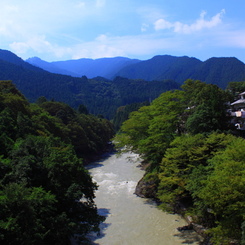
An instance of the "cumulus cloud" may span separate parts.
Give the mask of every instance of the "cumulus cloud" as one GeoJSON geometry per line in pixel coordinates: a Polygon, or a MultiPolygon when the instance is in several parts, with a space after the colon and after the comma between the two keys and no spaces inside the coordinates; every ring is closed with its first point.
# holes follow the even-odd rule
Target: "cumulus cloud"
{"type": "Polygon", "coordinates": [[[156,30],[159,31],[157,30],[169,29],[173,27],[174,27],[175,24],[169,22],[163,19],[161,19],[157,20],[154,24],[155,31],[156,30]]]}
{"type": "Polygon", "coordinates": [[[167,29],[172,29],[177,33],[182,33],[187,34],[202,30],[202,29],[215,27],[216,26],[222,22],[222,17],[224,13],[225,15],[225,11],[224,8],[221,12],[212,17],[209,21],[205,19],[206,13],[204,10],[200,15],[199,19],[197,19],[194,23],[190,24],[186,24],[176,21],[178,22],[170,22],[164,19],[159,19],[154,23],[154,27],[156,31],[167,29]]]}

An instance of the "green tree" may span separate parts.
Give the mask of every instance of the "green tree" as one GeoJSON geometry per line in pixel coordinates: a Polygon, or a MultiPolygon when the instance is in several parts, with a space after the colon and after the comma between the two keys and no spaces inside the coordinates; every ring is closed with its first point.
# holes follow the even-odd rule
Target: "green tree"
{"type": "Polygon", "coordinates": [[[178,132],[178,128],[180,123],[180,119],[179,115],[182,113],[184,108],[181,102],[183,95],[182,91],[175,90],[163,93],[159,98],[155,99],[150,106],[146,106],[142,107],[137,111],[131,113],[129,119],[123,123],[121,129],[122,133],[119,137],[121,143],[138,152],[148,161],[150,161],[154,166],[158,164],[163,156],[165,151],[178,132]]]}
{"type": "Polygon", "coordinates": [[[24,184],[29,188],[41,186],[44,190],[54,195],[57,201],[56,208],[56,212],[53,218],[58,222],[59,219],[59,225],[55,227],[56,234],[63,233],[63,236],[68,238],[75,233],[80,234],[82,238],[91,230],[98,231],[98,227],[100,223],[104,218],[97,214],[97,209],[94,203],[94,192],[97,187],[86,170],[84,168],[81,161],[77,158],[71,145],[67,145],[63,143],[58,139],[36,136],[29,136],[25,139],[19,139],[16,143],[14,148],[11,153],[11,171],[5,179],[6,183],[16,182],[14,183],[24,184]]]}
{"type": "Polygon", "coordinates": [[[163,202],[162,207],[169,210],[174,209],[176,204],[180,202],[186,205],[189,205],[196,201],[196,196],[202,186],[201,180],[207,176],[208,172],[207,168],[209,159],[210,159],[221,150],[225,148],[229,141],[235,138],[229,135],[213,133],[205,137],[203,134],[189,135],[183,135],[174,139],[171,143],[164,156],[160,165],[158,193],[158,198],[163,202]]]}
{"type": "Polygon", "coordinates": [[[245,83],[244,81],[242,82],[230,82],[227,87],[227,89],[231,94],[231,100],[234,100],[239,99],[238,95],[243,92],[245,91],[245,83]]]}
{"type": "Polygon", "coordinates": [[[63,103],[43,101],[40,108],[37,104],[30,104],[11,82],[0,82],[0,213],[0,242],[7,244],[68,244],[71,236],[76,233],[84,241],[86,234],[91,231],[99,231],[99,224],[105,219],[98,214],[94,199],[94,192],[97,187],[88,172],[84,168],[82,159],[85,155],[89,158],[92,154],[103,152],[109,140],[113,135],[113,126],[107,119],[101,119],[91,115],[79,114],[69,106],[63,103]]]}
{"type": "Polygon", "coordinates": [[[242,234],[241,245],[245,245],[245,222],[244,220],[241,227],[242,229],[242,234]]]}
{"type": "Polygon", "coordinates": [[[14,113],[7,107],[1,111],[0,114],[0,154],[7,155],[9,150],[11,149],[14,143],[15,138],[16,140],[17,128],[16,121],[14,117],[14,113]]]}
{"type": "Polygon", "coordinates": [[[78,111],[80,114],[85,114],[85,115],[89,114],[89,112],[86,106],[82,104],[80,106],[79,104],[78,111]]]}
{"type": "Polygon", "coordinates": [[[217,226],[211,229],[210,232],[214,237],[214,241],[218,244],[222,241],[223,244],[229,243],[230,238],[241,239],[241,225],[245,218],[245,173],[244,154],[245,140],[240,138],[236,138],[229,144],[223,152],[214,156],[210,162],[210,166],[214,169],[203,182],[203,188],[199,190],[198,196],[202,201],[206,207],[208,207],[216,218],[217,226]]]}
{"type": "Polygon", "coordinates": [[[188,107],[189,113],[187,110],[188,115],[186,122],[186,127],[189,132],[194,134],[207,132],[211,132],[217,130],[223,131],[229,129],[229,121],[230,119],[227,115],[227,103],[229,100],[229,94],[219,88],[215,85],[211,84],[206,84],[199,81],[187,80],[182,87],[185,92],[185,100],[188,107]]]}
{"type": "Polygon", "coordinates": [[[39,106],[40,105],[43,103],[47,102],[47,100],[45,96],[42,96],[38,98],[36,102],[39,106]]]}
{"type": "Polygon", "coordinates": [[[1,233],[0,238],[1,243],[6,244],[46,244],[53,240],[54,244],[65,244],[63,239],[68,240],[61,232],[60,237],[61,243],[55,240],[54,232],[55,234],[55,206],[57,202],[55,196],[45,191],[41,187],[27,188],[23,184],[11,183],[6,185],[0,193],[0,218],[1,216],[0,229],[1,233]]]}

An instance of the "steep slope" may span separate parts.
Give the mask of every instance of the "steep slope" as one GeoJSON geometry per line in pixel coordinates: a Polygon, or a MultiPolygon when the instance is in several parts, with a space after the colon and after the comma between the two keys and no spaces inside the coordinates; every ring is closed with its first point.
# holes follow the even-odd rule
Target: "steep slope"
{"type": "Polygon", "coordinates": [[[4,50],[0,49],[0,60],[1,60],[17,65],[29,70],[36,71],[42,71],[42,69],[32,65],[26,62],[19,57],[13,53],[7,50],[4,50]]]}
{"type": "Polygon", "coordinates": [[[245,64],[236,58],[232,57],[229,58],[227,57],[225,58],[211,58],[202,63],[193,75],[192,78],[197,79],[210,83],[215,84],[222,88],[226,88],[226,87],[229,82],[236,81],[244,81],[245,79],[245,64]]]}
{"type": "Polygon", "coordinates": [[[26,62],[35,66],[43,69],[49,72],[59,74],[66,75],[70,75],[75,77],[79,77],[79,74],[73,73],[70,71],[64,69],[58,68],[60,67],[55,66],[55,64],[48,62],[45,61],[37,57],[33,57],[26,60],[26,62]]]}
{"type": "Polygon", "coordinates": [[[155,80],[172,79],[180,83],[187,79],[185,78],[190,78],[193,73],[202,62],[195,58],[190,58],[186,56],[181,57],[177,57],[168,55],[160,55],[154,57],[151,59],[140,62],[126,67],[121,70],[117,73],[115,75],[129,78],[134,79],[140,79],[138,78],[149,80],[155,80]]]}
{"type": "Polygon", "coordinates": [[[132,79],[160,80],[167,79],[172,79],[181,84],[186,80],[190,78],[200,80],[209,83],[215,84],[222,88],[226,88],[227,84],[232,81],[241,81],[245,79],[245,64],[236,58],[211,58],[204,62],[201,61],[195,58],[183,57],[177,57],[166,55],[162,56],[156,56],[151,59],[134,64],[126,67],[119,71],[116,75],[132,79]]]}

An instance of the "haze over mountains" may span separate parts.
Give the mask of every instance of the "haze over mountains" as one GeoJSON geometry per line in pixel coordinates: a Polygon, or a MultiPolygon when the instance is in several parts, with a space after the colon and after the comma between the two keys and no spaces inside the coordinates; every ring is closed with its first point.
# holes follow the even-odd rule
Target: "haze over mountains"
{"type": "Polygon", "coordinates": [[[195,58],[186,56],[178,57],[167,55],[160,55],[144,61],[122,57],[94,59],[96,60],[88,59],[83,59],[52,62],[46,62],[36,57],[28,59],[27,62],[50,72],[80,77],[85,76],[92,78],[99,76],[109,79],[113,79],[117,76],[124,77],[130,79],[143,79],[148,81],[170,79],[182,84],[186,80],[190,78],[200,80],[209,83],[215,84],[222,88],[226,87],[228,82],[245,80],[245,64],[235,57],[211,58],[203,62],[195,58]]]}
{"type": "Polygon", "coordinates": [[[44,96],[49,100],[60,101],[66,103],[72,107],[77,108],[82,104],[88,108],[89,112],[96,115],[100,114],[108,118],[112,118],[118,107],[133,103],[140,103],[146,101],[151,101],[167,90],[178,89],[188,78],[200,80],[204,82],[215,84],[222,88],[226,88],[229,82],[236,81],[245,81],[245,64],[235,58],[211,58],[203,62],[195,58],[186,57],[178,57],[167,55],[156,56],[151,59],[142,61],[123,57],[107,58],[98,59],[94,60],[90,59],[84,59],[53,62],[47,62],[37,58],[31,58],[26,62],[12,52],[5,50],[0,50],[0,80],[11,80],[30,102],[35,102],[39,97],[44,96]]]}
{"type": "Polygon", "coordinates": [[[41,68],[50,72],[55,73],[66,75],[69,75],[77,77],[86,76],[89,78],[93,78],[98,76],[103,77],[108,79],[112,79],[115,75],[116,72],[129,65],[134,64],[141,61],[136,59],[131,59],[123,57],[107,58],[102,58],[93,60],[93,59],[84,58],[76,60],[59,61],[49,62],[44,61],[37,57],[33,57],[26,60],[29,63],[33,65],[41,68]]]}

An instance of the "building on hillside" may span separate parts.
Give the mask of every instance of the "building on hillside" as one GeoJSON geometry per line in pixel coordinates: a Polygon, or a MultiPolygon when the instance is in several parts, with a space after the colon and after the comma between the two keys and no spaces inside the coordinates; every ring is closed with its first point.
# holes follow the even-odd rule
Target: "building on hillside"
{"type": "Polygon", "coordinates": [[[239,99],[231,104],[231,109],[230,113],[232,117],[232,122],[238,130],[245,130],[245,92],[243,92],[239,94],[239,99]]]}

